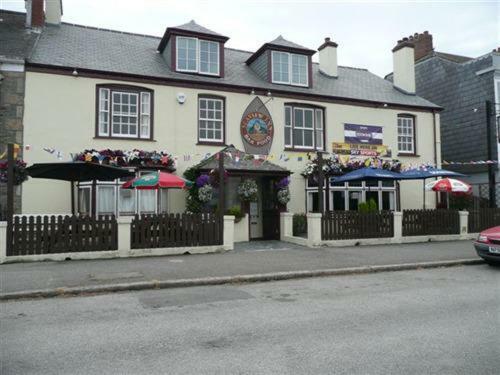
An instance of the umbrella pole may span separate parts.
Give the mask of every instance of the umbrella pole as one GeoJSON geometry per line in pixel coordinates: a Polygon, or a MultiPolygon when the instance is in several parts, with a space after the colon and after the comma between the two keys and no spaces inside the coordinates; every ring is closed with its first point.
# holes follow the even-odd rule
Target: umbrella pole
{"type": "Polygon", "coordinates": [[[424,177],[423,182],[423,209],[425,209],[426,194],[425,193],[425,180],[426,180],[424,177]]]}
{"type": "Polygon", "coordinates": [[[70,182],[71,186],[71,205],[72,215],[75,215],[75,202],[74,185],[74,181],[72,181],[70,182]]]}
{"type": "Polygon", "coordinates": [[[97,207],[96,200],[96,180],[93,180],[92,183],[92,190],[91,209],[91,214],[93,218],[96,218],[96,205],[97,207]]]}

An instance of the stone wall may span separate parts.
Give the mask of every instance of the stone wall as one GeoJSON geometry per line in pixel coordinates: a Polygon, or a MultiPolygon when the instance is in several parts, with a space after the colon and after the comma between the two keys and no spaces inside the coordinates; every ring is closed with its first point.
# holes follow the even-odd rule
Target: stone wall
{"type": "MultiPolygon", "coordinates": [[[[23,144],[23,123],[24,103],[25,81],[25,72],[15,72],[1,71],[0,74],[4,77],[0,84],[0,155],[6,151],[8,143],[12,142],[21,145],[23,144]]],[[[5,184],[0,184],[0,216],[6,205],[7,197],[5,184]]],[[[14,208],[16,213],[21,213],[21,187],[15,187],[15,197],[14,208]]]]}

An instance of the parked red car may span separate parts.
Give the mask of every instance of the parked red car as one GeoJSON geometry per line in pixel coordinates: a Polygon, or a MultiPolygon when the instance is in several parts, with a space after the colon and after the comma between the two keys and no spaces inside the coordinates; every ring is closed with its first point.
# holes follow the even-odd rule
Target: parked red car
{"type": "Polygon", "coordinates": [[[500,225],[486,230],[480,233],[477,240],[474,243],[474,245],[478,255],[486,261],[490,265],[496,265],[500,266],[500,225]]]}

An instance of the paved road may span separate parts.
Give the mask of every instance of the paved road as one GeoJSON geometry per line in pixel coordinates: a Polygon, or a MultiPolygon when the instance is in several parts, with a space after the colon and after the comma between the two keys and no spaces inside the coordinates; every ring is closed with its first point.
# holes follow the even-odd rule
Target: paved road
{"type": "Polygon", "coordinates": [[[473,266],[312,279],[258,284],[205,287],[149,291],[109,295],[2,303],[0,307],[0,331],[1,374],[324,374],[498,374],[500,367],[500,270],[483,265],[473,266]]]}
{"type": "Polygon", "coordinates": [[[216,254],[152,257],[105,260],[56,262],[21,263],[0,265],[0,293],[67,287],[105,285],[140,281],[180,279],[294,271],[328,269],[350,267],[464,259],[478,259],[471,241],[459,241],[410,244],[311,249],[292,244],[275,241],[263,241],[238,244],[237,250],[229,253],[216,254]]]}

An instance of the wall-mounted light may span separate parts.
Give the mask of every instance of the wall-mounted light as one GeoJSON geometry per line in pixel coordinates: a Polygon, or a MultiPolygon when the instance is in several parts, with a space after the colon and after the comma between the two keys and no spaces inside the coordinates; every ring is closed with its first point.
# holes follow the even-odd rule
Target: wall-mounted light
{"type": "Polygon", "coordinates": [[[250,95],[255,95],[255,91],[253,88],[250,93],[250,95]]]}
{"type": "Polygon", "coordinates": [[[476,113],[478,112],[478,108],[473,108],[473,112],[476,113]]]}
{"type": "Polygon", "coordinates": [[[77,75],[78,77],[78,71],[75,69],[77,68],[75,68],[72,73],[72,75],[76,77],[77,75]]]}
{"type": "Polygon", "coordinates": [[[182,105],[183,104],[185,103],[187,97],[186,94],[182,93],[177,93],[177,96],[176,96],[178,103],[182,105]]]}
{"type": "Polygon", "coordinates": [[[266,95],[269,97],[273,96],[272,95],[271,91],[268,91],[266,95]]]}
{"type": "Polygon", "coordinates": [[[387,108],[388,106],[387,102],[386,104],[385,102],[383,105],[384,108],[387,108]]]}

